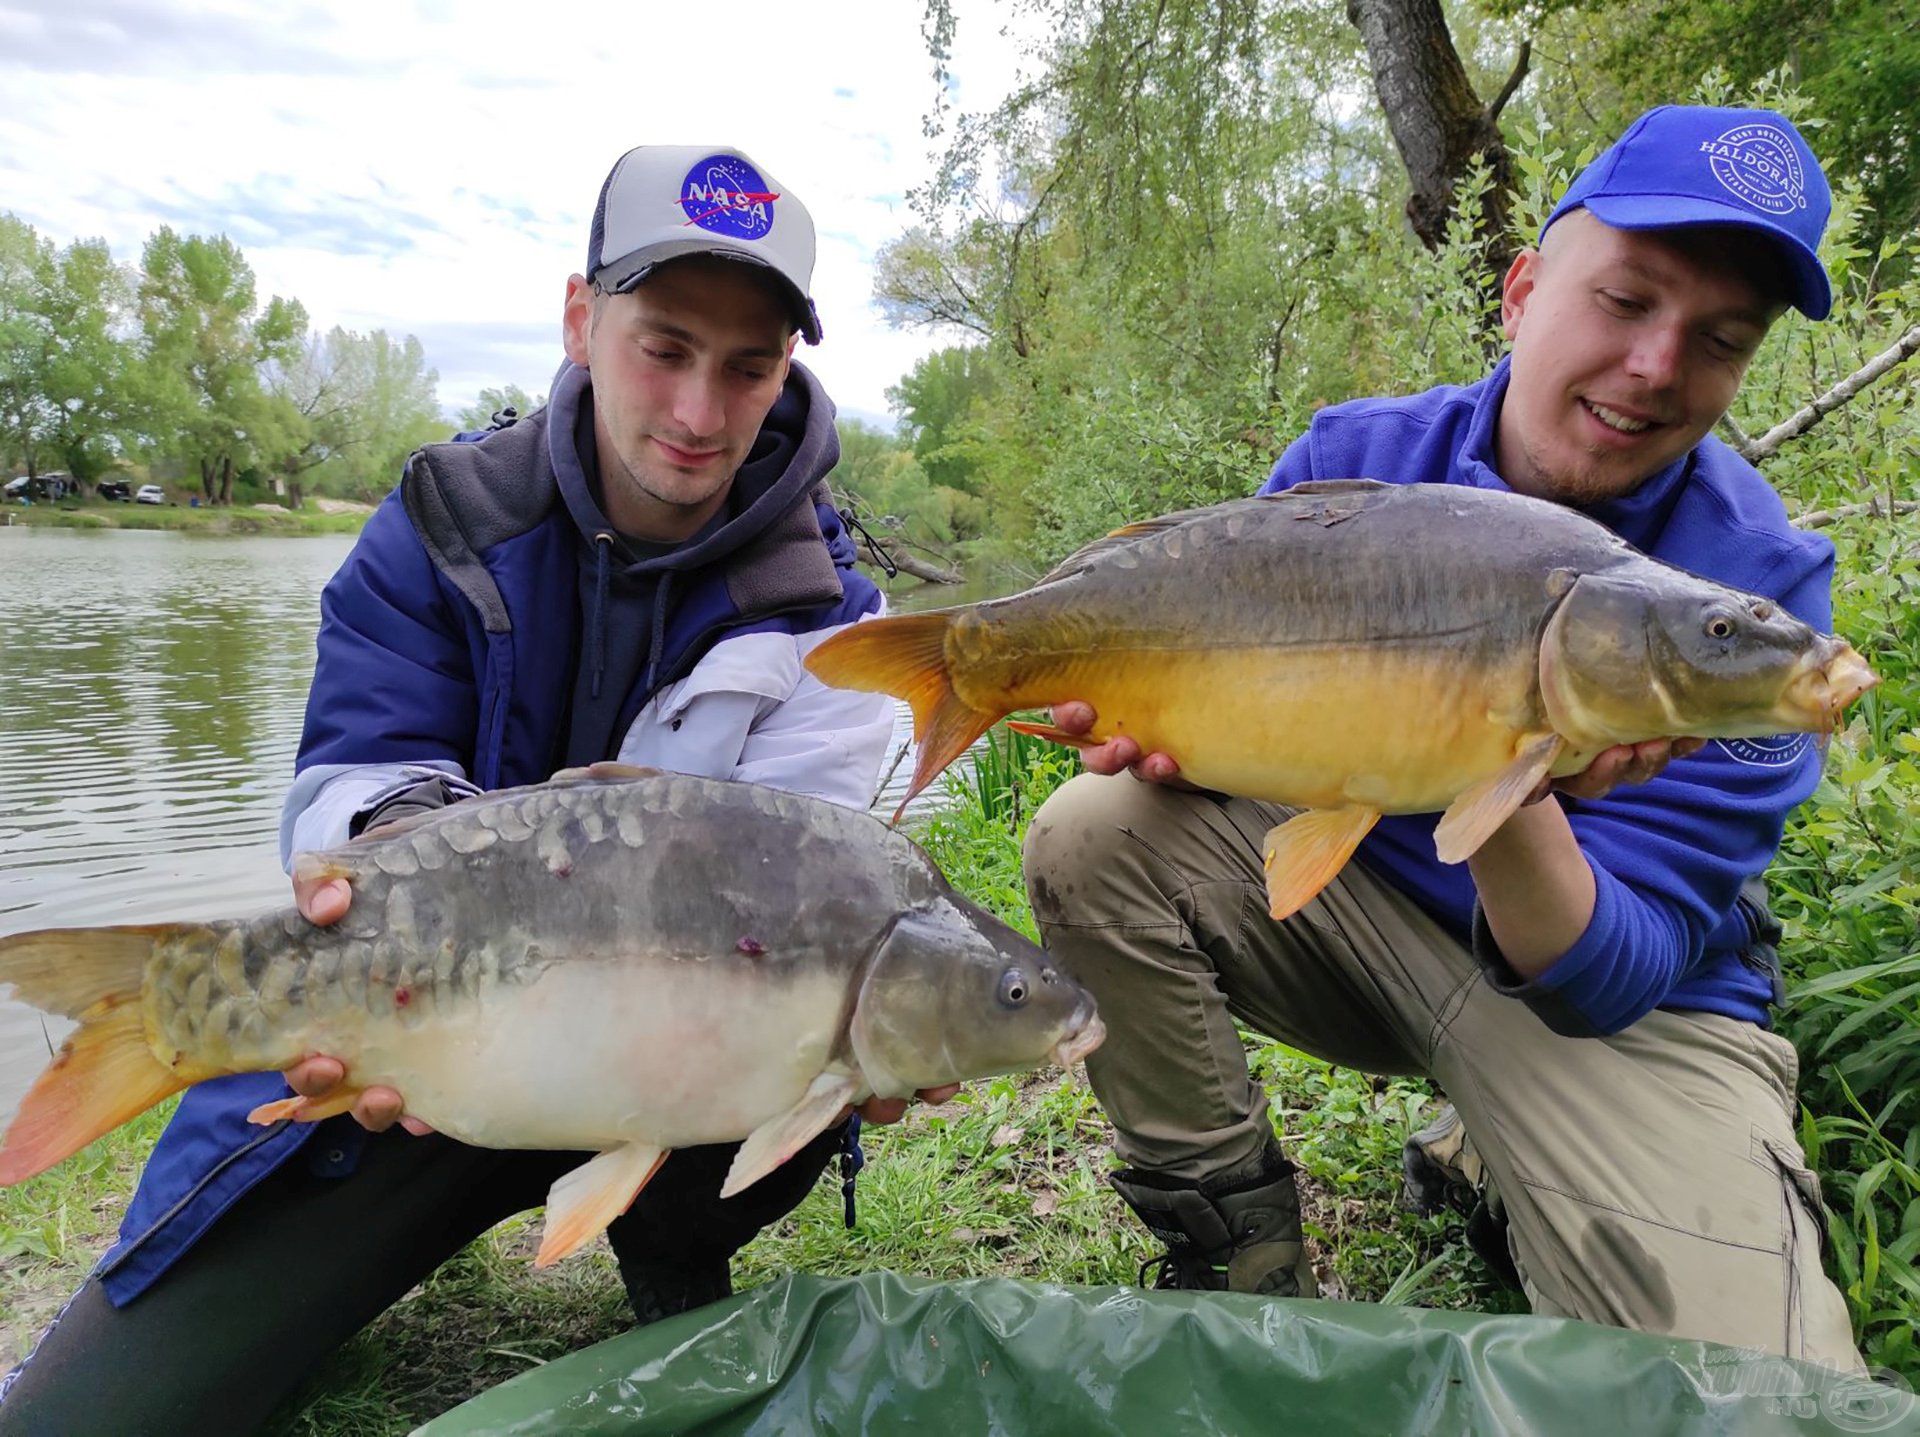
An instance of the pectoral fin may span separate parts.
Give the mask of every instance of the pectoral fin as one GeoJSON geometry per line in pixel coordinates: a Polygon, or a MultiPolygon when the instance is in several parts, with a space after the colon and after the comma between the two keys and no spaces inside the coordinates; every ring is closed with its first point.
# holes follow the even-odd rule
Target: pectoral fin
{"type": "Polygon", "coordinates": [[[248,1123],[260,1125],[269,1125],[283,1119],[290,1119],[301,1122],[315,1122],[350,1111],[365,1090],[359,1087],[339,1087],[320,1099],[295,1096],[258,1106],[248,1114],[248,1123]]]}
{"type": "Polygon", "coordinates": [[[1263,846],[1263,864],[1267,877],[1271,916],[1278,921],[1298,911],[1336,876],[1380,815],[1380,810],[1362,805],[1333,809],[1305,810],[1269,831],[1263,846]]]}
{"type": "Polygon", "coordinates": [[[1104,741],[1083,733],[1079,734],[1070,733],[1053,725],[1009,719],[1005,725],[1009,730],[1037,737],[1078,749],[1085,749],[1097,746],[1104,741]]]}
{"type": "Polygon", "coordinates": [[[1442,862],[1452,864],[1466,860],[1515,812],[1550,769],[1566,742],[1558,733],[1548,732],[1523,743],[1518,755],[1504,770],[1462,792],[1446,811],[1435,830],[1435,851],[1442,862]]]}
{"type": "Polygon", "coordinates": [[[668,1156],[667,1150],[638,1141],[605,1152],[560,1177],[549,1191],[541,1246],[534,1261],[537,1268],[546,1268],[585,1245],[625,1211],[668,1156]]]}
{"type": "Polygon", "coordinates": [[[550,783],[594,781],[627,780],[663,775],[664,771],[656,767],[634,765],[609,760],[595,762],[582,767],[564,768],[553,773],[550,783]]]}
{"type": "Polygon", "coordinates": [[[821,1073],[794,1107],[757,1127],[745,1140],[731,1167],[720,1194],[723,1199],[733,1196],[765,1176],[826,1129],[861,1089],[857,1075],[821,1073]]]}

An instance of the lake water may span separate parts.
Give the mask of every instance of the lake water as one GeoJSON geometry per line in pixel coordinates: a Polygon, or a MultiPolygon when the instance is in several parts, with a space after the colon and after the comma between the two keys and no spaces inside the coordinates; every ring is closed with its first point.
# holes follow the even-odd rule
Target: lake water
{"type": "MultiPolygon", "coordinates": [[[[311,673],[320,591],[352,547],[352,537],[274,538],[0,527],[0,931],[241,915],[287,902],[289,889],[276,855],[278,812],[292,770],[311,673]]],[[[0,1128],[65,1031],[18,1005],[0,1004],[0,1128]]],[[[892,599],[898,610],[982,595],[918,585],[892,599]]],[[[901,765],[880,804],[892,811],[910,766],[901,765]]],[[[894,748],[911,732],[903,707],[894,748]]]]}

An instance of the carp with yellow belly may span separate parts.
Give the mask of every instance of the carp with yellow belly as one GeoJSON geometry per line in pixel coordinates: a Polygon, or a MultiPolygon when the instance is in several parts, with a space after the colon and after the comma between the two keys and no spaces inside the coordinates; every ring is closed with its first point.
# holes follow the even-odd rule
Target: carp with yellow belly
{"type": "Polygon", "coordinates": [[[1265,855],[1273,917],[1294,913],[1334,878],[1380,815],[1445,811],[1434,836],[1441,861],[1464,862],[1546,778],[1580,772],[1605,748],[1663,737],[1726,738],[1833,729],[1844,707],[1878,680],[1849,644],[1817,632],[1765,598],[1735,590],[1646,557],[1594,520],[1559,504],[1464,486],[1321,481],[1131,525],[1080,550],[1026,592],[977,605],[863,622],[819,645],[806,663],[827,684],[895,694],[912,704],[920,747],[910,797],[1007,712],[1080,699],[1098,718],[1086,736],[1023,722],[1009,726],[1085,747],[1123,734],[1176,760],[1185,778],[1206,788],[1306,809],[1267,835],[1265,855]]]}

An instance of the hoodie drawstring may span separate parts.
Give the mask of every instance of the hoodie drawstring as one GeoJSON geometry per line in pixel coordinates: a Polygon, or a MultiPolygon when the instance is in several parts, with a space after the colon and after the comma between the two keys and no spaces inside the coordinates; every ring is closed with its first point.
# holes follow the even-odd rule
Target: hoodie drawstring
{"type": "Polygon", "coordinates": [[[659,660],[664,643],[666,619],[674,574],[673,569],[662,570],[656,589],[647,665],[643,683],[643,695],[653,695],[659,660]]]}
{"type": "Polygon", "coordinates": [[[602,531],[594,535],[596,570],[594,602],[588,617],[588,642],[591,667],[591,697],[599,698],[605,656],[604,609],[609,577],[609,558],[613,537],[610,533],[602,531]]]}

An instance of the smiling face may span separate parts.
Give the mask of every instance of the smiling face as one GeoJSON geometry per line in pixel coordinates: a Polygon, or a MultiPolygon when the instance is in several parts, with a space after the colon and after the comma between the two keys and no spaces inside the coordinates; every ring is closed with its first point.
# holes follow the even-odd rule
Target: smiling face
{"type": "Polygon", "coordinates": [[[663,265],[628,295],[597,294],[585,278],[570,277],[563,322],[567,356],[591,372],[600,477],[607,517],[626,535],[670,543],[693,535],[721,506],[786,380],[794,337],[791,311],[770,275],[743,263],[694,256],[663,265]]]}
{"type": "Polygon", "coordinates": [[[1782,308],[1770,279],[1776,259],[1764,242],[1739,229],[1632,231],[1610,228],[1582,209],[1557,221],[1538,250],[1522,251],[1505,278],[1503,328],[1513,343],[1511,378],[1498,423],[1497,450],[1502,477],[1520,493],[1586,506],[1627,493],[1694,447],[1725,413],[1767,328],[1782,308]]]}

